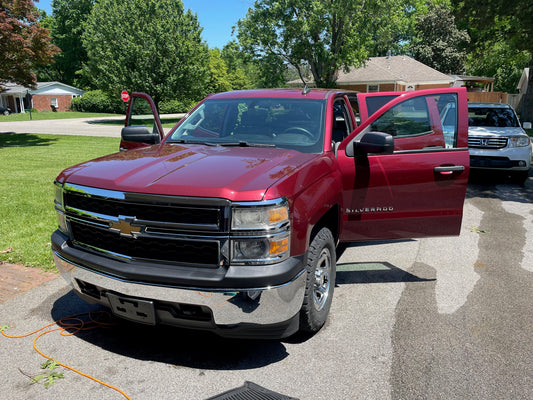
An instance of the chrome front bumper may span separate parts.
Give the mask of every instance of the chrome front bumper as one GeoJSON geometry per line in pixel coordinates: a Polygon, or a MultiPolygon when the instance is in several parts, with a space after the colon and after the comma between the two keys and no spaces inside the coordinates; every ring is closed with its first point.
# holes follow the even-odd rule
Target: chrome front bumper
{"type": "Polygon", "coordinates": [[[65,259],[58,252],[53,251],[54,259],[58,269],[66,281],[85,299],[93,303],[100,303],[107,307],[111,306],[108,293],[135,299],[149,300],[155,304],[163,304],[168,308],[174,305],[178,308],[190,305],[197,306],[213,316],[203,327],[192,317],[189,324],[186,318],[179,317],[176,324],[172,322],[166,312],[156,312],[159,322],[168,323],[175,325],[209,329],[209,323],[217,328],[224,327],[233,327],[237,325],[270,326],[296,319],[303,302],[306,279],[305,269],[290,282],[276,287],[255,288],[246,290],[229,288],[219,289],[209,289],[170,287],[121,280],[107,275],[101,274],[65,259]],[[102,295],[93,295],[87,291],[87,287],[96,288],[95,293],[102,295]]]}

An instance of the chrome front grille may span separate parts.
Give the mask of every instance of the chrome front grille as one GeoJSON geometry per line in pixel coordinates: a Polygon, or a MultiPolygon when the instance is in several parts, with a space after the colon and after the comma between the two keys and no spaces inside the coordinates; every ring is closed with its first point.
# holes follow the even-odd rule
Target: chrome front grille
{"type": "Polygon", "coordinates": [[[504,148],[507,146],[508,140],[506,137],[468,137],[468,146],[471,148],[477,148],[498,149],[504,148]]]}
{"type": "Polygon", "coordinates": [[[71,240],[74,245],[102,253],[110,257],[121,259],[131,259],[216,268],[226,261],[227,242],[229,238],[229,202],[221,199],[212,199],[130,193],[97,189],[83,186],[67,184],[63,189],[64,212],[68,223],[71,240]]]}

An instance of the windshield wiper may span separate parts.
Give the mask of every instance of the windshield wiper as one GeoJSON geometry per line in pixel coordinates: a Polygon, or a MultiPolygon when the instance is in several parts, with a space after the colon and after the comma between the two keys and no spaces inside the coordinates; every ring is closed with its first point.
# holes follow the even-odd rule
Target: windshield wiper
{"type": "Polygon", "coordinates": [[[220,145],[218,143],[208,142],[197,140],[189,140],[179,139],[177,140],[173,140],[168,143],[172,143],[191,144],[197,144],[211,146],[216,146],[220,145]]]}
{"type": "Polygon", "coordinates": [[[259,143],[252,143],[245,141],[240,141],[238,142],[223,142],[219,143],[220,146],[235,147],[275,147],[275,145],[273,144],[259,143]]]}

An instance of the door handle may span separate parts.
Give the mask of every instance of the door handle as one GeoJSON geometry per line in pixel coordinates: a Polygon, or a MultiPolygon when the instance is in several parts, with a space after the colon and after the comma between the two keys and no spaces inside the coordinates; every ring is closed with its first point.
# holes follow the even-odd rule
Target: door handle
{"type": "Polygon", "coordinates": [[[443,175],[450,175],[454,173],[455,172],[461,172],[465,170],[465,166],[464,166],[458,165],[460,166],[442,166],[434,167],[434,171],[443,175]]]}

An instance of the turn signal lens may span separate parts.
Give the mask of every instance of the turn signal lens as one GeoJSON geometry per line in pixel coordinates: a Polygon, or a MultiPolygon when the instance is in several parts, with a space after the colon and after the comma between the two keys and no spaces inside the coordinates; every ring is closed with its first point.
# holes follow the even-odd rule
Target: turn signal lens
{"type": "Polygon", "coordinates": [[[270,242],[270,255],[273,256],[278,255],[282,253],[287,252],[289,248],[289,240],[288,238],[284,238],[284,239],[273,241],[270,242]]]}

